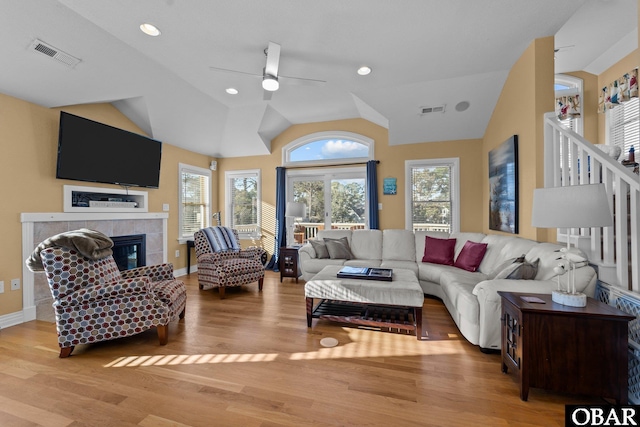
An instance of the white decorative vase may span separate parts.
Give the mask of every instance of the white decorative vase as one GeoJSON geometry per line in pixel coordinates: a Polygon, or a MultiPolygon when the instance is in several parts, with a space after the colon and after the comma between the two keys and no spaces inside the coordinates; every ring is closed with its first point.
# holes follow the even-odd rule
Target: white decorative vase
{"type": "Polygon", "coordinates": [[[564,291],[552,291],[552,301],[559,304],[567,306],[576,307],[585,307],[587,304],[587,296],[582,293],[568,293],[564,291]]]}

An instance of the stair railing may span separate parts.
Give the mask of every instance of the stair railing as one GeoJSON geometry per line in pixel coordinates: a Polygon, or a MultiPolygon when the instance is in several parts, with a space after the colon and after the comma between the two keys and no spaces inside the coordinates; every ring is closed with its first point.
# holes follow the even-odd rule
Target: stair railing
{"type": "Polygon", "coordinates": [[[558,229],[558,241],[570,241],[587,253],[591,262],[598,266],[600,280],[612,285],[636,292],[640,292],[640,227],[639,217],[640,205],[640,182],[639,177],[613,158],[573,131],[562,125],[558,120],[554,112],[545,114],[544,123],[544,177],[545,187],[554,187],[595,183],[604,183],[608,198],[610,208],[615,214],[615,225],[611,227],[598,227],[575,229],[558,229]]]}

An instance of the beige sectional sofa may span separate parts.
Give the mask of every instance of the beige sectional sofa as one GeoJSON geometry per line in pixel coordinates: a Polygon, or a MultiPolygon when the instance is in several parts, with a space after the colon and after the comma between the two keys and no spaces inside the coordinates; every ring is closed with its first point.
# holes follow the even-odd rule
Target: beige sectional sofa
{"type": "MultiPolygon", "coordinates": [[[[336,239],[346,237],[354,259],[318,258],[312,245],[307,243],[299,251],[299,262],[304,280],[309,280],[327,265],[343,265],[409,269],[416,274],[425,294],[441,298],[462,334],[468,341],[484,350],[496,350],[500,348],[500,319],[501,301],[496,291],[506,291],[548,294],[557,288],[557,275],[554,270],[558,263],[560,244],[542,243],[522,238],[503,235],[487,235],[480,233],[449,233],[389,229],[385,230],[321,230],[315,240],[327,238],[336,239]],[[426,236],[441,239],[455,239],[455,256],[457,257],[467,241],[487,244],[486,251],[476,272],[472,272],[453,266],[422,262],[426,236]],[[538,260],[536,277],[531,280],[493,279],[503,267],[524,254],[527,262],[538,260]]],[[[576,269],[575,275],[576,289],[593,297],[597,279],[595,270],[585,263],[576,269]]],[[[566,287],[568,273],[560,276],[561,283],[566,287]]]]}

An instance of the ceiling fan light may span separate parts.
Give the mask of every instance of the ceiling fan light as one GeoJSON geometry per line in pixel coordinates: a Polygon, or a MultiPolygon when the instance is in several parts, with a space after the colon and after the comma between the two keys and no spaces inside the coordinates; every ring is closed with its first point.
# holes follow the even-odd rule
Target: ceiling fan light
{"type": "Polygon", "coordinates": [[[271,91],[277,91],[279,87],[279,83],[277,79],[277,77],[266,74],[263,77],[262,86],[264,90],[271,91]]]}
{"type": "Polygon", "coordinates": [[[148,35],[153,37],[158,36],[161,34],[160,30],[155,26],[151,24],[147,23],[144,23],[140,25],[140,27],[141,31],[148,35]]]}

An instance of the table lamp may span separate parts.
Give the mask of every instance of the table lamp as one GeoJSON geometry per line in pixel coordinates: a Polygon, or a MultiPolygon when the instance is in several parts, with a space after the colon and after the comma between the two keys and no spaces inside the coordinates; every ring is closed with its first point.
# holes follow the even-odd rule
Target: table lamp
{"type": "Polygon", "coordinates": [[[285,217],[290,217],[294,218],[294,223],[298,220],[303,218],[305,214],[306,208],[305,204],[298,202],[287,202],[285,213],[285,217]]]}
{"type": "Polygon", "coordinates": [[[613,225],[613,220],[604,184],[587,184],[558,187],[535,189],[533,196],[532,223],[533,227],[550,228],[567,228],[567,248],[562,250],[562,255],[558,258],[566,260],[569,266],[569,277],[567,291],[558,290],[552,292],[552,300],[557,303],[570,306],[579,307],[586,307],[586,295],[575,291],[575,276],[572,280],[571,271],[575,275],[575,263],[585,259],[578,250],[570,248],[570,228],[604,227],[613,225]]]}

